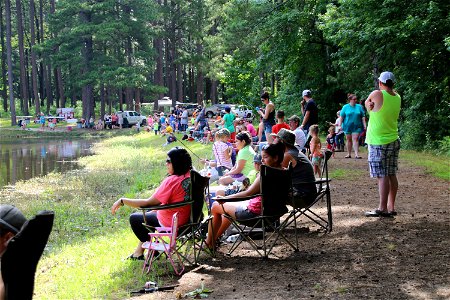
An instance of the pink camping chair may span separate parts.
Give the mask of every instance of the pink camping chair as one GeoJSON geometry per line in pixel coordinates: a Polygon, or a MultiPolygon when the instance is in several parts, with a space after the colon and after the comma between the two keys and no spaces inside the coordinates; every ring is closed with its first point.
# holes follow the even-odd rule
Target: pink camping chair
{"type": "Polygon", "coordinates": [[[178,221],[178,212],[173,215],[171,227],[157,227],[155,228],[157,232],[153,233],[149,233],[149,241],[144,243],[141,247],[148,250],[146,258],[144,262],[143,272],[147,266],[147,273],[149,273],[151,269],[153,262],[161,255],[165,253],[167,258],[170,262],[173,267],[174,271],[177,275],[181,275],[184,270],[184,265],[180,255],[177,250],[177,244],[176,246],[178,229],[177,225],[178,221]],[[174,260],[174,255],[177,260],[179,265],[180,265],[180,269],[178,269],[174,260]]]}

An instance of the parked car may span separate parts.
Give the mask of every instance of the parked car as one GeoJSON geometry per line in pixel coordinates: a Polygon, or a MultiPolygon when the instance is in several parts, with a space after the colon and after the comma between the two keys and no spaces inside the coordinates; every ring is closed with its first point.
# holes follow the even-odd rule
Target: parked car
{"type": "Polygon", "coordinates": [[[117,115],[121,114],[123,119],[123,127],[130,127],[137,124],[138,122],[141,126],[145,126],[147,123],[146,117],[135,111],[119,111],[116,113],[117,115]]]}
{"type": "Polygon", "coordinates": [[[228,104],[215,104],[211,106],[206,108],[205,111],[206,116],[209,118],[211,118],[219,114],[222,115],[224,114],[222,113],[227,105],[228,104]]]}
{"type": "MultiPolygon", "coordinates": [[[[237,117],[241,118],[245,118],[250,119],[248,118],[253,118],[253,112],[248,106],[242,105],[237,105],[229,104],[228,106],[232,107],[231,108],[231,112],[235,114],[237,117]]],[[[222,112],[225,113],[224,109],[222,112]]]]}
{"type": "Polygon", "coordinates": [[[184,107],[187,109],[188,113],[189,116],[193,116],[192,115],[194,111],[194,110],[198,108],[198,104],[192,103],[184,103],[179,106],[184,107]]]}

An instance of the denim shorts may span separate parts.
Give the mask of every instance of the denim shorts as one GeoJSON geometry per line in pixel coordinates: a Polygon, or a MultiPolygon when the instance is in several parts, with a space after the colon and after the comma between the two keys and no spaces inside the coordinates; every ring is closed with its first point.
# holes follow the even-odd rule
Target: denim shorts
{"type": "Polygon", "coordinates": [[[368,159],[371,177],[384,177],[392,175],[396,175],[398,168],[398,161],[400,146],[400,141],[398,138],[397,140],[388,144],[384,145],[368,145],[368,159]]]}
{"type": "Polygon", "coordinates": [[[259,216],[259,214],[256,214],[248,210],[249,209],[245,206],[237,207],[237,208],[235,212],[236,219],[241,220],[253,218],[259,216]]]}

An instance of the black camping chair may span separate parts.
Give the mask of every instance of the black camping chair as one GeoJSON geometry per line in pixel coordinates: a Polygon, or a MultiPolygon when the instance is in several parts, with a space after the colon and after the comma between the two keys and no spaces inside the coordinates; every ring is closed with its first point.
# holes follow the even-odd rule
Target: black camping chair
{"type": "Polygon", "coordinates": [[[224,216],[229,219],[232,225],[238,232],[241,238],[236,240],[229,250],[228,255],[231,255],[234,251],[245,239],[259,255],[264,258],[268,257],[279,238],[284,239],[295,250],[295,246],[287,239],[278,225],[280,217],[288,212],[286,204],[291,196],[291,171],[272,168],[268,166],[262,165],[260,173],[260,194],[250,196],[243,198],[226,199],[226,202],[234,202],[247,200],[261,195],[262,201],[262,208],[261,215],[250,219],[238,219],[234,220],[231,216],[225,213],[224,216]],[[259,243],[252,237],[256,231],[262,231],[262,239],[259,243]]]}
{"type": "Polygon", "coordinates": [[[151,231],[155,231],[155,228],[147,224],[145,213],[150,210],[160,210],[177,208],[189,205],[190,207],[190,218],[188,223],[178,228],[178,242],[177,251],[186,263],[196,265],[198,260],[199,252],[205,239],[205,235],[207,230],[207,224],[204,220],[203,208],[206,202],[206,197],[209,193],[209,178],[200,175],[197,171],[191,170],[190,173],[190,178],[187,178],[183,184],[186,190],[187,195],[190,195],[184,201],[172,204],[154,206],[150,207],[145,207],[139,208],[143,211],[144,221],[143,225],[151,231]]]}
{"type": "Polygon", "coordinates": [[[294,223],[297,250],[298,248],[297,223],[297,219],[304,216],[319,226],[319,228],[325,230],[325,232],[332,232],[332,219],[331,196],[329,183],[331,182],[328,171],[328,162],[333,152],[329,150],[324,150],[324,159],[322,167],[322,176],[326,176],[315,181],[317,188],[317,196],[311,201],[305,201],[305,199],[297,199],[293,196],[291,204],[293,207],[288,216],[280,226],[284,228],[294,223]],[[326,208],[326,216],[321,215],[317,210],[326,208]]]}
{"type": "Polygon", "coordinates": [[[22,299],[20,300],[32,299],[33,295],[35,274],[37,266],[46,245],[53,226],[54,216],[54,211],[42,211],[26,223],[20,232],[16,236],[12,238],[8,245],[6,250],[1,259],[1,271],[5,287],[5,299],[22,299]]]}

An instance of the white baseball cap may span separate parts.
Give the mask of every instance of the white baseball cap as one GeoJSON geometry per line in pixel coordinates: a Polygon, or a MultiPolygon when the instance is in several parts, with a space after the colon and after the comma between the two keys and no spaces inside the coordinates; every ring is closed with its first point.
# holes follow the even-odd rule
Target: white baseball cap
{"type": "Polygon", "coordinates": [[[307,96],[311,96],[311,91],[309,90],[303,90],[302,95],[302,97],[307,96]]]}
{"type": "Polygon", "coordinates": [[[385,83],[389,80],[391,80],[394,84],[395,80],[395,77],[393,73],[388,71],[386,71],[381,73],[378,79],[380,82],[385,83]]]}

